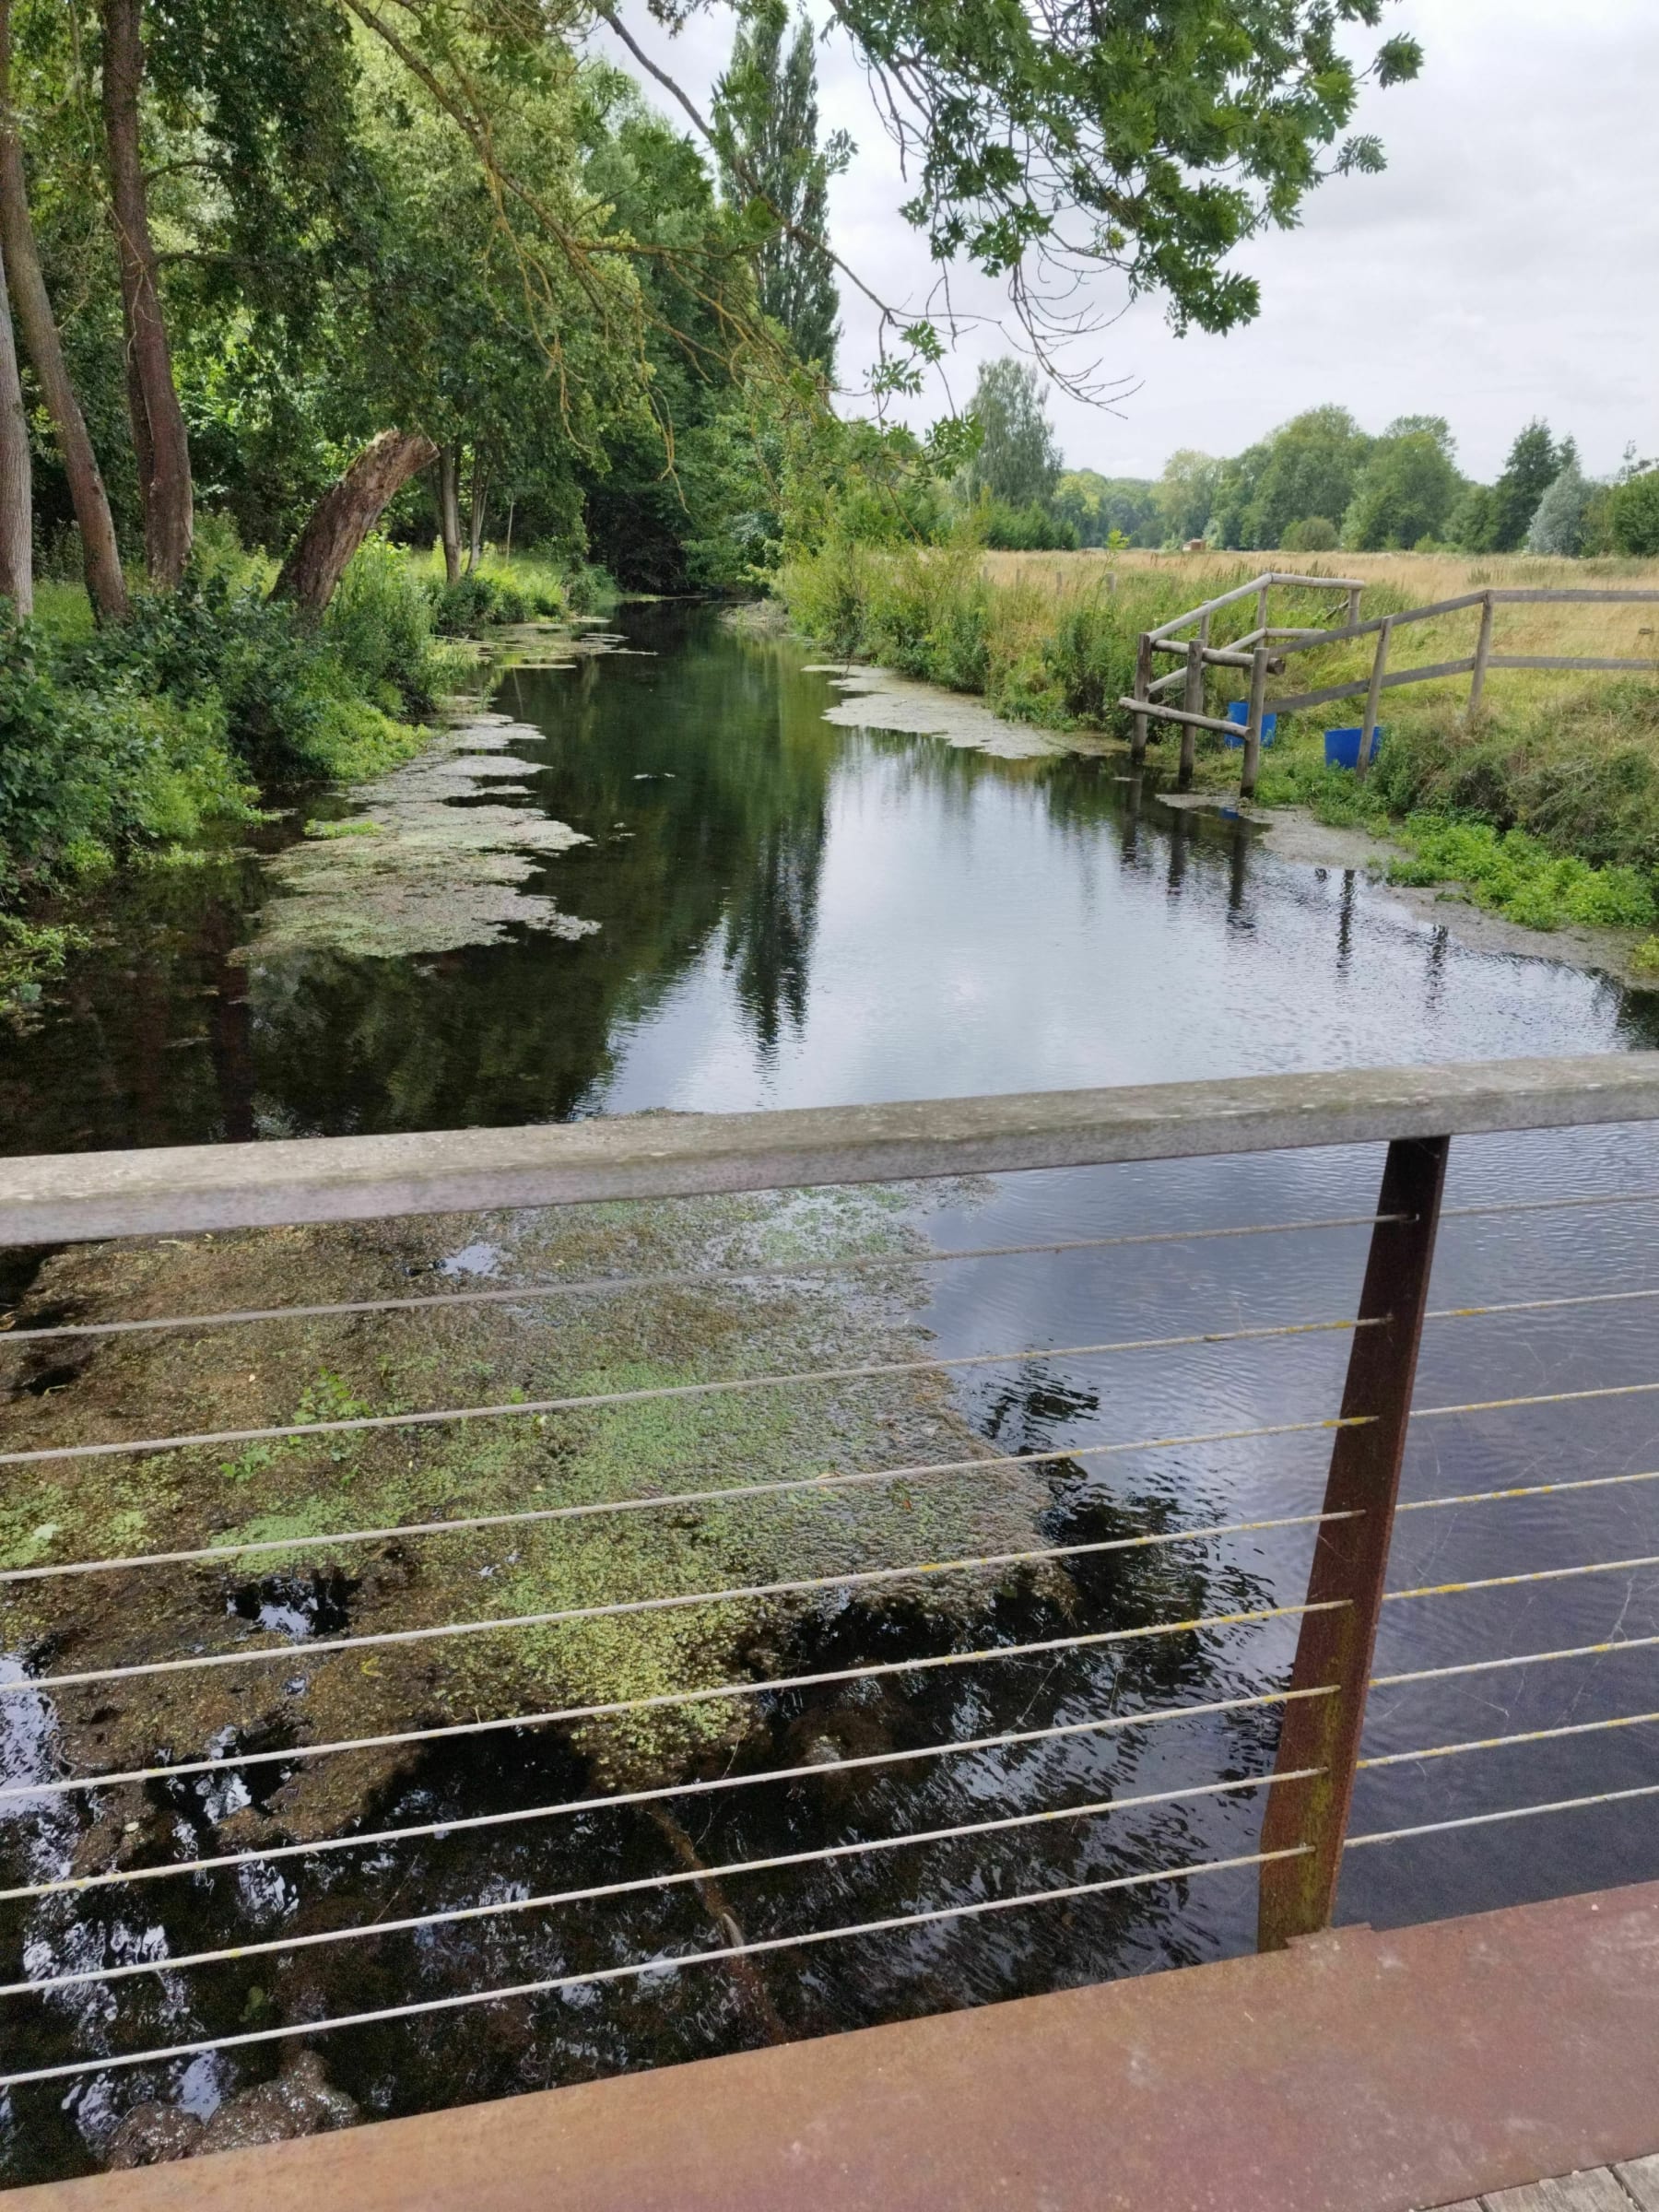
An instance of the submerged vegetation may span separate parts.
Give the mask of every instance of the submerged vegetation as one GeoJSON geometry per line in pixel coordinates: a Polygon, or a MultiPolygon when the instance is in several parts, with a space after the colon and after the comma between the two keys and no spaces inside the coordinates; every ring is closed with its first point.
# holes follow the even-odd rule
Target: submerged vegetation
{"type": "MultiPolygon", "coordinates": [[[[299,1433],[65,1472],[50,1461],[13,1486],[0,1514],[0,1566],[167,1549],[182,1541],[273,1547],[145,1586],[152,1603],[134,1607],[120,1583],[14,1586],[6,1602],[5,1646],[101,1667],[182,1648],[234,1650],[255,1618],[291,1637],[274,1666],[181,1675],[116,1714],[94,1691],[63,1698],[59,1721],[69,1767],[142,1765],[158,1739],[185,1757],[224,1738],[294,1745],[405,1730],[433,1712],[506,1713],[601,1705],[568,1715],[568,1734],[606,1775],[634,1785],[739,1745],[758,1720],[752,1700],[677,1700],[673,1693],[747,1677],[812,1605],[811,1593],[610,1618],[542,1618],[654,1596],[1030,1547],[1052,1494],[1043,1470],[795,1491],[745,1500],[745,1487],[890,1464],[986,1457],[936,1373],[897,1374],[857,1384],[674,1397],[676,1385],[818,1366],[830,1343],[842,1364],[921,1351],[910,1315],[919,1194],[896,1189],[270,1231],[69,1252],[49,1262],[18,1315],[70,1308],[82,1316],[269,1304],[300,1280],[317,1299],[387,1298],[470,1268],[498,1287],[524,1283],[524,1300],[358,1321],[297,1319],[251,1356],[226,1334],[107,1339],[41,1395],[26,1349],[10,1435],[75,1440],[121,1419],[168,1426],[183,1401],[206,1428],[293,1427],[299,1433]],[[611,1392],[641,1394],[631,1403],[308,1437],[311,1426],[433,1406],[497,1405],[611,1392]],[[365,1665],[350,1653],[307,1653],[312,1637],[529,1615],[516,1632],[394,1643],[365,1665]],[[805,1264],[802,1279],[676,1288],[677,1270],[805,1264]],[[611,1275],[665,1281],[623,1297],[535,1297],[528,1286],[611,1275]],[[454,1533],[337,1545],[334,1533],[449,1520],[454,1533]],[[709,1488],[739,1493],[726,1502],[629,1512],[614,1501],[709,1488]],[[813,1264],[853,1253],[893,1265],[813,1277],[813,1264]],[[655,1697],[661,1706],[611,1713],[604,1701],[655,1697]],[[479,1528],[471,1516],[547,1514],[479,1528]]],[[[413,1755],[395,1750],[292,1764],[274,1794],[219,1827],[229,1840],[324,1834],[360,1811],[413,1755]]],[[[139,1789],[107,1793],[107,1815],[80,1839],[82,1872],[166,1845],[166,1806],[139,1789]]],[[[953,1617],[985,1601],[976,1578],[915,1576],[870,1593],[871,1608],[953,1617]]],[[[1037,1581],[1063,1602],[1069,1586],[1051,1572],[1037,1581]]]]}

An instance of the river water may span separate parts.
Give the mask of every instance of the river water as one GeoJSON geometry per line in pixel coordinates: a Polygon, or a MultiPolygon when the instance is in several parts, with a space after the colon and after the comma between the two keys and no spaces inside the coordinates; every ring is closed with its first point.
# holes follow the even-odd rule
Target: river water
{"type": "MultiPolygon", "coordinates": [[[[497,690],[531,805],[588,839],[544,863],[559,910],[598,927],[573,938],[509,925],[496,941],[396,957],[259,951],[272,886],[263,857],[155,877],[111,894],[103,947],[78,959],[48,1017],[0,1065],[0,1141],[12,1152],[524,1122],[649,1109],[724,1110],[1653,1046],[1659,1002],[1569,965],[1474,949],[1355,875],[1278,859],[1245,825],[1166,807],[1112,756],[1015,759],[824,720],[838,693],[794,643],[730,629],[710,609],[625,611],[629,652],[505,673],[497,690]]],[[[426,2023],[322,2039],[332,2075],[371,2113],[405,2111],[813,2032],[1226,1954],[1252,1941],[1254,1876],[1248,1870],[806,1950],[763,1961],[761,1989],[711,1971],[663,1974],[426,2023]]],[[[1308,1513],[1317,1506],[1328,1440],[1280,1435],[1090,1458],[1100,1442],[1291,1423],[1335,1410],[1347,1340],[1319,1335],[1100,1359],[1042,1352],[967,1371],[959,1406],[998,1452],[1069,1451],[1045,1528],[1054,1542],[1308,1513]]],[[[930,1268],[924,1317],[946,1356],[1215,1331],[1351,1313],[1366,1232],[1348,1228],[930,1268]]],[[[1259,1771],[1272,1761],[1271,1711],[997,1749],[818,1785],[737,1790],[684,1816],[706,1865],[1259,1771]]],[[[1268,1688],[1288,1661],[1293,1620],[920,1678],[896,1688],[778,1700],[766,1764],[1041,1727],[1102,1711],[1225,1700],[1268,1688]]],[[[1253,1850],[1261,1800],[1243,1794],[1012,1832],[729,1885],[749,1940],[1253,1850]]],[[[1374,1202],[1381,1153],[1356,1151],[1001,1178],[928,1206],[924,1234],[942,1249],[1366,1215],[1374,1202]]],[[[1340,1915],[1383,1924],[1659,1875],[1659,1830],[1644,1800],[1356,1851],[1345,1872],[1340,1915]]],[[[1418,1389],[1422,1408],[1654,1381],[1653,1307],[1637,1299],[1430,1325],[1418,1389]]],[[[1659,1553],[1659,1483],[1634,1482],[1403,1516],[1390,1578],[1396,1588],[1659,1553]]],[[[1659,1399],[1636,1394],[1414,1423],[1406,1500],[1659,1468],[1659,1399]]],[[[662,1864],[662,1839],[642,1820],[604,1816],[375,1857],[325,1877],[354,1920],[608,1878],[662,1864]]],[[[1659,1634],[1659,1573],[1639,1568],[1391,1606],[1378,1655],[1384,1674],[1659,1634]]],[[[1646,1289],[1653,1206],[1448,1216],[1435,1273],[1436,1308],[1646,1289]]],[[[1380,1690],[1367,1728],[1370,1757],[1659,1708],[1651,1650],[1380,1690]]],[[[1353,1826],[1365,1833],[1659,1780],[1659,1728],[1639,1726],[1366,1772],[1353,1826]]],[[[709,1941],[709,1913],[688,1890],[557,1936],[537,1921],[389,1942],[362,1974],[371,1998],[514,1982],[709,1941]]],[[[1079,1627],[1295,1603],[1307,1568],[1305,1527],[1076,1565],[1079,1627]]],[[[202,2059],[16,2099],[0,2133],[11,2178],[76,2171],[140,2093],[211,2106],[276,2060],[202,2059]]],[[[1659,1188],[1659,1142],[1618,1129],[1454,1146],[1450,1207],[1659,1188]]],[[[12,1915],[33,1962],[280,1926],[284,1895],[243,1884],[166,1913],[12,1915]]],[[[576,1793],[581,1773],[553,1742],[432,1758],[387,1811],[387,1824],[576,1793]]],[[[171,2041],[260,2018],[253,1971],[211,2001],[172,1976],[144,2030],[171,2041]]],[[[34,2064],[112,2030],[92,1994],[21,2035],[34,2064]]],[[[825,1616],[803,1656],[816,1669],[878,1655],[868,1621],[825,1616]]],[[[11,1700],[7,1757],[19,1778],[49,1764],[49,1716],[11,1700]]],[[[26,1804],[0,1824],[7,1866],[40,1865],[52,1827],[26,1804]]],[[[1004,1606],[993,1641],[1057,1632],[1030,1599],[1004,1606]]]]}

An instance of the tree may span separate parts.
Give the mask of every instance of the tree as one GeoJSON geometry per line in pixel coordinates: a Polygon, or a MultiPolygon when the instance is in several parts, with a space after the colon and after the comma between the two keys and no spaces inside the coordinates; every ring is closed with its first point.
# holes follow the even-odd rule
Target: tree
{"type": "Polygon", "coordinates": [[[1164,525],[1164,542],[1178,545],[1206,535],[1223,465],[1219,461],[1194,449],[1179,449],[1170,456],[1155,489],[1155,497],[1164,525]]]}
{"type": "Polygon", "coordinates": [[[1287,532],[1297,523],[1322,517],[1332,525],[1332,541],[1353,497],[1358,477],[1372,444],[1345,408],[1324,406],[1296,417],[1273,434],[1251,498],[1243,512],[1240,544],[1251,549],[1275,548],[1288,544],[1287,532]]]}
{"type": "Polygon", "coordinates": [[[1609,529],[1615,549],[1622,554],[1648,558],[1659,556],[1659,468],[1631,477],[1616,489],[1610,506],[1609,529]]]}
{"type": "Polygon", "coordinates": [[[1088,469],[1063,473],[1053,501],[1054,515],[1076,533],[1077,543],[1085,547],[1107,546],[1116,537],[1131,545],[1151,547],[1160,543],[1162,529],[1152,481],[1135,478],[1108,479],[1088,469]]]}
{"type": "Polygon", "coordinates": [[[8,601],[13,617],[26,619],[33,611],[32,525],[32,472],[28,423],[23,399],[4,262],[0,253],[0,597],[8,601]]]}
{"type": "Polygon", "coordinates": [[[173,377],[171,348],[159,294],[158,256],[152,237],[140,131],[140,94],[144,73],[141,0],[102,0],[102,101],[125,335],[125,364],[131,423],[144,520],[147,566],[151,581],[170,588],[179,582],[190,556],[194,524],[192,473],[187,431],[173,377]]]}
{"type": "Polygon", "coordinates": [[[1448,544],[1471,554],[1493,551],[1498,525],[1494,488],[1471,483],[1465,485],[1447,519],[1445,534],[1448,544]]]}
{"type": "Polygon", "coordinates": [[[1575,458],[1569,461],[1545,493],[1535,512],[1526,539],[1526,550],[1535,554],[1573,558],[1583,552],[1587,517],[1597,488],[1584,477],[1575,458]]]}
{"type": "Polygon", "coordinates": [[[966,472],[971,497],[984,495],[1016,508],[1052,502],[1064,462],[1048,416],[1041,379],[1035,368],[1006,355],[982,366],[969,411],[980,432],[980,442],[966,472]]]}
{"type": "Polygon", "coordinates": [[[272,588],[272,599],[293,601],[304,616],[315,619],[325,609],[344,571],[392,499],[413,476],[437,457],[437,447],[420,431],[386,430],[371,441],[321,501],[289,553],[272,588]]]}
{"type": "Polygon", "coordinates": [[[1340,543],[1338,529],[1325,515],[1319,514],[1294,522],[1282,535],[1278,544],[1287,551],[1312,553],[1336,550],[1340,543]]]}
{"type": "Polygon", "coordinates": [[[819,242],[826,236],[828,180],[845,167],[853,149],[844,133],[838,133],[820,149],[812,27],[804,16],[798,19],[786,57],[782,47],[786,18],[781,4],[739,25],[728,66],[715,91],[715,130],[723,188],[729,203],[755,207],[759,233],[754,257],[760,306],[783,328],[800,359],[832,376],[838,333],[839,293],[831,256],[819,242]]]}
{"type": "Polygon", "coordinates": [[[123,618],[127,611],[126,591],[108,496],[64,352],[35,239],[23,150],[12,93],[10,0],[0,0],[0,251],[4,255],[11,303],[61,450],[80,535],[87,586],[96,617],[101,621],[123,618]]]}
{"type": "Polygon", "coordinates": [[[1503,553],[1518,550],[1524,543],[1541,499],[1576,453],[1571,440],[1557,445],[1545,420],[1535,418],[1516,437],[1504,469],[1492,488],[1491,546],[1483,548],[1503,553]]]}
{"type": "Polygon", "coordinates": [[[1377,442],[1359,477],[1343,524],[1343,546],[1354,550],[1402,549],[1441,537],[1461,488],[1449,426],[1441,418],[1407,417],[1394,421],[1377,442]]]}
{"type": "MultiPolygon", "coordinates": [[[[1123,273],[1132,293],[1164,292],[1176,325],[1225,331],[1258,312],[1259,287],[1229,263],[1240,244],[1264,229],[1292,224],[1301,200],[1322,177],[1321,153],[1335,146],[1336,170],[1371,170],[1382,164],[1374,138],[1342,139],[1366,71],[1346,53],[1345,25],[1380,22],[1381,0],[1175,0],[1147,8],[1010,8],[1001,0],[837,0],[836,16],[879,78],[888,123],[917,185],[905,211],[942,264],[964,253],[989,275],[1017,275],[1032,255],[1068,274],[1104,266],[1123,273]]],[[[1416,75],[1422,56],[1414,40],[1395,37],[1377,48],[1369,70],[1384,86],[1416,75]]],[[[1027,269],[1015,294],[1030,324],[1041,324],[1043,305],[1027,269]]]]}

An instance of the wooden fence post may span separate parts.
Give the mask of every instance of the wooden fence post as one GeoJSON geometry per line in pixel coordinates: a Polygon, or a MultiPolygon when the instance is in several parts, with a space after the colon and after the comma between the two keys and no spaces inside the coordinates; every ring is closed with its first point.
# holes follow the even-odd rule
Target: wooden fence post
{"type": "MultiPolygon", "coordinates": [[[[1186,712],[1203,714],[1205,701],[1205,645],[1196,638],[1188,643],[1183,703],[1186,712]]],[[[1181,742],[1177,788],[1183,793],[1190,788],[1194,771],[1196,730],[1191,723],[1182,723],[1181,726],[1181,742]]]]}
{"type": "MultiPolygon", "coordinates": [[[[1149,695],[1153,666],[1153,641],[1150,633],[1142,633],[1138,639],[1134,696],[1138,700],[1145,700],[1149,695]]],[[[1134,715],[1131,756],[1133,763],[1144,763],[1148,738],[1148,719],[1144,712],[1134,715]]]]}
{"type": "Polygon", "coordinates": [[[1357,781],[1362,781],[1370,766],[1383,680],[1388,660],[1394,617],[1385,617],[1379,630],[1355,771],[1357,781]]]}
{"type": "Polygon", "coordinates": [[[1490,653],[1494,618],[1494,598],[1489,589],[1484,595],[1468,703],[1465,719],[1472,723],[1480,711],[1490,653]]]}
{"type": "Polygon", "coordinates": [[[1353,587],[1347,591],[1346,627],[1352,629],[1358,626],[1360,619],[1361,587],[1353,587]]]}
{"type": "Polygon", "coordinates": [[[1248,724],[1244,742],[1240,797],[1247,800],[1254,796],[1259,772],[1268,665],[1270,654],[1268,646],[1265,642],[1255,649],[1253,657],[1248,724]]]}
{"type": "Polygon", "coordinates": [[[1450,1140],[1440,1137],[1390,1143],[1358,1316],[1374,1324],[1355,1333],[1340,1412],[1356,1425],[1337,1429],[1322,1511],[1350,1516],[1320,1526],[1307,1588],[1308,1605],[1333,1607],[1304,1614],[1289,1687],[1294,1693],[1334,1685],[1334,1694],[1295,1699],[1285,1707],[1275,1772],[1319,1770],[1315,1779],[1273,1787],[1263,1826],[1262,1851],[1309,1849],[1262,1866],[1257,1948],[1270,1951],[1329,1925],[1335,1905],[1371,1668],[1450,1140]]]}
{"type": "Polygon", "coordinates": [[[1257,618],[1256,626],[1259,632],[1265,633],[1269,608],[1269,596],[1270,585],[1265,582],[1259,588],[1257,595],[1257,618]]]}

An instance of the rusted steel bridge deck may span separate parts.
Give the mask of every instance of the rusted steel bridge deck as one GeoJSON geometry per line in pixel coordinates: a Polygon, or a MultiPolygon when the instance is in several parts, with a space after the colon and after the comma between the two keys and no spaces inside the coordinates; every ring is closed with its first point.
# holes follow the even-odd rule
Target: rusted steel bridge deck
{"type": "Polygon", "coordinates": [[[1637,2163],[1659,2147],[1659,1882],[1386,1933],[1344,1928],[1271,1954],[999,2005],[188,2162],[18,2192],[12,2212],[1406,2212],[1484,2199],[1506,2212],[1659,2212],[1659,2163],[1637,2163]]]}

